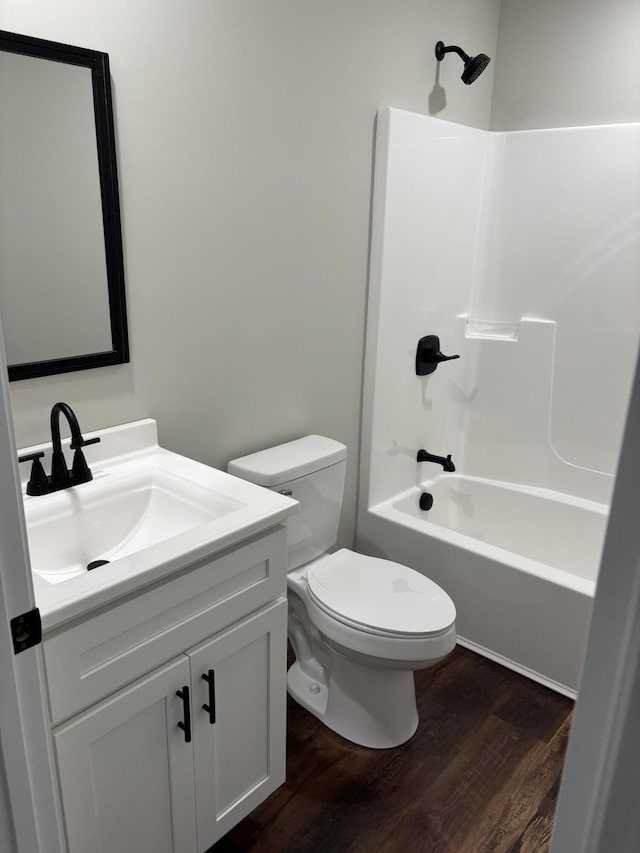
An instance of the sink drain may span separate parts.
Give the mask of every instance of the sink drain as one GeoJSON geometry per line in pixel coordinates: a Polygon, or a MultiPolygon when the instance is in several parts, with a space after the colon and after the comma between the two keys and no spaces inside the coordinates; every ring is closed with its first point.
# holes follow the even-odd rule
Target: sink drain
{"type": "Polygon", "coordinates": [[[92,561],[87,564],[87,570],[92,570],[99,567],[107,564],[111,561],[108,560],[101,559],[92,561]]]}

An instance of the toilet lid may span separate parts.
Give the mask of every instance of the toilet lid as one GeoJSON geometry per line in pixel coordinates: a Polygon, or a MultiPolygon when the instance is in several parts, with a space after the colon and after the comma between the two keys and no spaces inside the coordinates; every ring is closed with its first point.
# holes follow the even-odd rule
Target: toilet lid
{"type": "Polygon", "coordinates": [[[422,635],[440,633],[455,623],[456,611],[451,598],[437,584],[410,568],[390,561],[366,556],[343,549],[309,567],[307,577],[310,594],[320,605],[342,619],[379,632],[402,635],[422,635]]]}

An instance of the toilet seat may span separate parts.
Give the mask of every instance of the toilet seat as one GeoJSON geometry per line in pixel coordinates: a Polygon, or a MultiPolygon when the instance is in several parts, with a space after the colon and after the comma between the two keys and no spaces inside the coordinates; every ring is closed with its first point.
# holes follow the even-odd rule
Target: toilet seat
{"type": "Polygon", "coordinates": [[[307,587],[311,600],[328,616],[354,629],[378,636],[402,639],[427,639],[449,632],[456,619],[455,607],[448,594],[436,584],[416,571],[398,563],[355,553],[347,549],[341,549],[309,566],[307,572],[307,587]]]}

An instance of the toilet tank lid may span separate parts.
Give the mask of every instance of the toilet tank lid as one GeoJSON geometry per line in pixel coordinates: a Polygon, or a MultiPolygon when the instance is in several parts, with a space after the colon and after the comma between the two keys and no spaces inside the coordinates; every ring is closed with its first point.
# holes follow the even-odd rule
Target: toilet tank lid
{"type": "Polygon", "coordinates": [[[338,441],[318,435],[310,435],[299,439],[292,441],[230,461],[227,469],[229,473],[263,486],[272,487],[291,481],[328,467],[346,459],[346,446],[338,441]]]}

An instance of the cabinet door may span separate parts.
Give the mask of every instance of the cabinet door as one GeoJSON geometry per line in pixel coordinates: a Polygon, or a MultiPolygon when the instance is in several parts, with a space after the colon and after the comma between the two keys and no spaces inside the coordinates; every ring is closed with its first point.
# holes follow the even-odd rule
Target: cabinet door
{"type": "Polygon", "coordinates": [[[189,684],[189,660],[182,656],[53,731],[67,834],[70,853],[193,853],[196,849],[193,744],[185,742],[185,734],[177,725],[184,720],[184,702],[175,693],[189,684]]]}
{"type": "Polygon", "coordinates": [[[210,846],[250,812],[285,780],[286,688],[286,599],[280,601],[216,637],[187,652],[190,659],[193,690],[197,830],[199,853],[204,853],[210,846]],[[209,693],[209,682],[202,679],[203,675],[214,679],[215,695],[209,693]],[[208,704],[211,713],[204,708],[208,704]]]}

